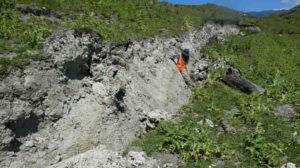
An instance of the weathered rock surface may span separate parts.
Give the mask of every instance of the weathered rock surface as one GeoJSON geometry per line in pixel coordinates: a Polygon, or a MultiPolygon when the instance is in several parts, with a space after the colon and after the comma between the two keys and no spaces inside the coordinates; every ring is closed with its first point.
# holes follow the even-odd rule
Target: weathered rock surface
{"type": "Polygon", "coordinates": [[[154,156],[153,157],[157,162],[160,168],[176,168],[182,165],[183,165],[183,160],[181,160],[180,156],[176,155],[160,153],[156,153],[152,155],[154,156]]]}
{"type": "Polygon", "coordinates": [[[277,106],[275,114],[276,116],[288,119],[292,119],[295,118],[296,114],[295,110],[293,106],[289,104],[285,104],[283,105],[279,105],[277,106]]]}
{"type": "Polygon", "coordinates": [[[166,111],[160,109],[156,109],[158,110],[151,111],[146,114],[146,118],[145,118],[140,121],[145,121],[142,123],[146,122],[146,124],[144,127],[142,124],[142,129],[143,127],[145,131],[146,130],[154,129],[159,122],[163,120],[167,120],[172,118],[172,116],[166,111]]]}
{"type": "Polygon", "coordinates": [[[209,63],[205,60],[201,60],[197,62],[196,62],[194,66],[195,66],[191,72],[191,79],[194,81],[198,82],[198,83],[207,79],[208,73],[208,67],[209,63]]]}
{"type": "Polygon", "coordinates": [[[100,146],[95,149],[91,150],[88,151],[70,158],[61,162],[48,167],[49,168],[65,168],[69,167],[76,168],[81,168],[85,167],[94,168],[146,168],[159,168],[159,166],[155,159],[147,157],[147,155],[143,152],[130,151],[125,158],[120,153],[109,150],[102,146],[100,146]]]}
{"type": "MultiPolygon", "coordinates": [[[[120,151],[134,138],[139,134],[141,125],[146,128],[147,124],[155,124],[163,119],[168,119],[174,115],[178,108],[189,101],[190,92],[173,62],[168,58],[181,48],[189,48],[191,52],[191,62],[188,68],[191,70],[195,68],[195,63],[201,61],[200,50],[209,40],[217,34],[224,36],[230,34],[238,34],[239,30],[234,26],[228,26],[206,25],[203,29],[187,33],[179,38],[153,38],[140,41],[131,41],[122,45],[118,45],[103,41],[98,35],[91,33],[85,33],[69,30],[57,32],[46,40],[44,46],[44,52],[48,59],[42,62],[32,62],[30,66],[23,71],[15,71],[5,78],[1,79],[0,90],[0,167],[43,167],[52,165],[59,167],[62,160],[62,166],[67,166],[69,162],[64,162],[69,158],[74,160],[74,164],[78,166],[82,165],[101,166],[109,163],[96,160],[97,156],[108,159],[104,154],[109,152],[120,151]],[[100,145],[109,145],[109,149],[102,151],[102,148],[92,149],[100,145]]],[[[113,155],[114,159],[124,160],[126,166],[128,159],[113,155]]],[[[200,66],[196,66],[198,72],[207,69],[200,66]]]]}

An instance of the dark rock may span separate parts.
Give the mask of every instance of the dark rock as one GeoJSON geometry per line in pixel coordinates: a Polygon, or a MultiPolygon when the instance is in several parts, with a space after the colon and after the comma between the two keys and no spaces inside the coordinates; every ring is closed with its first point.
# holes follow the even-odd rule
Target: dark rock
{"type": "Polygon", "coordinates": [[[242,76],[239,70],[231,67],[229,67],[226,72],[226,75],[221,80],[228,86],[246,93],[250,94],[254,92],[256,92],[260,94],[264,94],[265,90],[262,87],[258,86],[245,78],[245,77],[242,76]]]}
{"type": "Polygon", "coordinates": [[[28,5],[18,4],[14,7],[18,10],[23,14],[31,14],[35,16],[41,16],[54,17],[60,19],[64,18],[63,17],[63,14],[56,12],[53,11],[49,9],[36,7],[28,5]]]}
{"type": "Polygon", "coordinates": [[[38,17],[40,19],[50,23],[55,24],[62,22],[64,18],[64,15],[61,13],[52,11],[52,10],[44,8],[45,7],[41,8],[37,7],[28,5],[18,4],[15,7],[15,9],[21,12],[21,18],[25,23],[29,21],[32,16],[38,17]]]}
{"type": "Polygon", "coordinates": [[[16,120],[11,120],[5,123],[6,128],[11,130],[15,135],[17,138],[22,137],[24,137],[31,133],[37,132],[39,123],[40,123],[39,119],[35,114],[31,114],[28,116],[22,116],[16,120]]]}

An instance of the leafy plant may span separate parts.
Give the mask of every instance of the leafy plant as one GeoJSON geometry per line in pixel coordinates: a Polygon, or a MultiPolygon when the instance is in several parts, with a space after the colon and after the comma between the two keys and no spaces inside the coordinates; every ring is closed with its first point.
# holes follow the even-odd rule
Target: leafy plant
{"type": "Polygon", "coordinates": [[[279,146],[275,144],[270,142],[265,142],[267,141],[265,137],[264,136],[265,131],[262,126],[261,123],[257,123],[257,125],[254,131],[254,132],[247,136],[245,144],[245,147],[248,152],[250,152],[251,156],[257,159],[259,163],[259,164],[272,167],[278,165],[282,161],[278,158],[282,157],[283,149],[279,146]]]}
{"type": "Polygon", "coordinates": [[[203,126],[194,122],[184,121],[184,124],[177,124],[169,122],[165,122],[161,124],[158,128],[158,132],[163,135],[166,135],[161,143],[161,150],[179,154],[186,160],[192,159],[194,160],[203,159],[207,159],[212,156],[221,156],[221,151],[219,146],[213,144],[213,141],[206,129],[203,128],[203,126]]]}

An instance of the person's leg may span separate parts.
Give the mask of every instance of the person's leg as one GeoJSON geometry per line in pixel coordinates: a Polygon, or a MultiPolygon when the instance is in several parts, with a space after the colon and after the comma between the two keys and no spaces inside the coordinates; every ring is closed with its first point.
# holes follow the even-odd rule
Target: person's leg
{"type": "Polygon", "coordinates": [[[188,86],[189,87],[193,87],[194,85],[187,71],[183,72],[181,72],[183,78],[185,82],[188,86]]]}

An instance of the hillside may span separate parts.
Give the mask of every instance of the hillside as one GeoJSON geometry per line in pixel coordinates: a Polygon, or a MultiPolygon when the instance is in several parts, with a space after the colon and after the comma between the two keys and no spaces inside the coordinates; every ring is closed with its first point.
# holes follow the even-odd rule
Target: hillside
{"type": "Polygon", "coordinates": [[[208,167],[246,167],[252,168],[289,166],[293,168],[300,165],[300,7],[270,16],[256,18],[234,10],[212,4],[195,6],[173,5],[155,0],[85,0],[0,0],[0,167],[8,168],[31,167],[65,168],[70,167],[138,168],[177,167],[189,168],[208,167]],[[196,86],[188,86],[182,75],[170,57],[180,53],[185,47],[191,51],[187,74],[196,86]]]}
{"type": "Polygon", "coordinates": [[[299,25],[300,27],[300,6],[298,6],[286,11],[282,12],[275,14],[275,15],[263,18],[258,21],[258,25],[275,33],[280,33],[295,34],[299,34],[300,32],[299,25]]]}
{"type": "Polygon", "coordinates": [[[16,0],[14,4],[8,0],[1,0],[0,41],[0,53],[3,55],[0,59],[0,75],[5,74],[9,68],[22,68],[27,65],[29,60],[42,60],[44,59],[40,51],[43,40],[53,32],[61,29],[72,28],[83,31],[95,32],[101,35],[104,39],[121,43],[130,39],[140,39],[146,37],[157,35],[172,36],[181,34],[191,28],[198,28],[202,26],[205,19],[226,19],[237,20],[241,19],[241,14],[235,11],[212,5],[207,5],[195,7],[185,6],[175,6],[165,3],[159,3],[155,0],[151,1],[145,0],[123,1],[116,1],[106,0],[99,2],[91,1],[70,0],[65,1],[55,0],[50,2],[41,0],[16,0]],[[25,4],[33,6],[33,8],[26,6],[17,4],[25,4]],[[34,8],[34,6],[39,7],[41,8],[34,8]]]}
{"type": "Polygon", "coordinates": [[[187,162],[189,167],[208,167],[213,165],[219,167],[279,167],[288,161],[300,165],[299,131],[300,127],[299,117],[300,113],[300,80],[300,57],[299,12],[299,6],[284,13],[264,18],[249,18],[242,20],[241,25],[259,25],[263,30],[257,34],[241,30],[247,34],[243,36],[235,36],[228,38],[225,44],[215,43],[203,50],[208,56],[212,64],[216,63],[226,67],[223,63],[235,67],[247,78],[266,89],[266,93],[262,95],[254,94],[248,95],[231,89],[223,85],[225,70],[221,68],[216,70],[213,66],[209,68],[208,82],[205,86],[194,89],[191,104],[183,107],[180,111],[181,118],[175,121],[168,121],[160,123],[158,127],[133,144],[141,147],[150,154],[159,151],[164,151],[172,153],[179,153],[187,162]]]}
{"type": "MultiPolygon", "coordinates": [[[[205,20],[219,20],[236,22],[248,16],[243,13],[229,8],[228,8],[221,6],[220,6],[213,4],[203,4],[205,5],[191,6],[188,8],[191,8],[199,12],[200,13],[196,13],[196,11],[193,15],[195,14],[202,17],[205,20]]],[[[185,6],[187,9],[188,7],[189,6],[185,6]]]]}
{"type": "Polygon", "coordinates": [[[265,11],[260,11],[256,12],[258,11],[250,12],[246,12],[250,15],[256,17],[264,17],[273,15],[280,12],[285,12],[281,10],[280,11],[276,10],[267,10],[265,11]]]}

